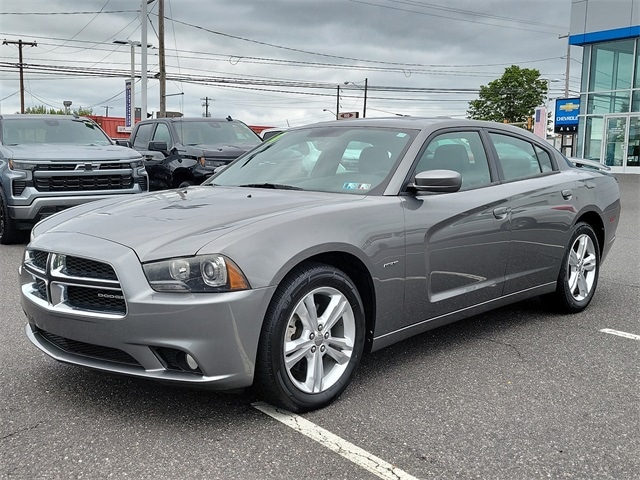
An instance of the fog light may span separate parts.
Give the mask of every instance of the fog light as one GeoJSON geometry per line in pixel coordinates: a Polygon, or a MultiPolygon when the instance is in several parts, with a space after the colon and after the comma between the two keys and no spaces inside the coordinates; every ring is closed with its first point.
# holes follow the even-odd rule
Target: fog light
{"type": "Polygon", "coordinates": [[[188,367],[192,370],[197,370],[200,368],[199,367],[196,361],[190,354],[186,354],[185,357],[185,361],[188,367]]]}

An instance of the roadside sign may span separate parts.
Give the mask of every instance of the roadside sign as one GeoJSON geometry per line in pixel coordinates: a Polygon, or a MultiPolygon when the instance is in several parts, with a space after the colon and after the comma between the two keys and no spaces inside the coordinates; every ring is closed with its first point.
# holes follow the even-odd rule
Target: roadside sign
{"type": "Polygon", "coordinates": [[[572,134],[578,131],[578,117],[580,110],[580,98],[567,98],[565,99],[556,99],[554,129],[554,133],[567,134],[572,134]]]}
{"type": "Polygon", "coordinates": [[[350,119],[359,118],[359,112],[340,112],[338,115],[338,119],[350,119]]]}

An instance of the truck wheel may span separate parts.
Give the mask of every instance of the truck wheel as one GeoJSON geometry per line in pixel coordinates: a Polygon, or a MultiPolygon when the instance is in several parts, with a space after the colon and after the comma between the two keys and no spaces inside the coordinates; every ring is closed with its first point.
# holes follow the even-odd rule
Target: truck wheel
{"type": "Polygon", "coordinates": [[[4,192],[0,189],[0,243],[5,245],[17,243],[21,237],[20,233],[16,227],[14,220],[9,215],[8,209],[6,204],[4,192]]]}

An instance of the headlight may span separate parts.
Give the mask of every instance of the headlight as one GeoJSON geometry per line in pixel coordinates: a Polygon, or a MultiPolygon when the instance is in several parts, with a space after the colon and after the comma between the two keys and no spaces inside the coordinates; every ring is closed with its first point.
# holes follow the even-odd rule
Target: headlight
{"type": "Polygon", "coordinates": [[[177,258],[145,264],[143,268],[150,285],[155,291],[170,292],[180,292],[203,293],[245,290],[250,288],[248,282],[236,264],[222,255],[203,255],[195,257],[177,258]]]}
{"type": "Polygon", "coordinates": [[[27,162],[25,162],[15,161],[11,159],[8,161],[8,165],[9,169],[14,170],[34,170],[35,166],[35,164],[27,162]]]}
{"type": "Polygon", "coordinates": [[[130,164],[131,168],[134,169],[143,166],[143,161],[141,158],[140,160],[132,161],[130,164]]]}

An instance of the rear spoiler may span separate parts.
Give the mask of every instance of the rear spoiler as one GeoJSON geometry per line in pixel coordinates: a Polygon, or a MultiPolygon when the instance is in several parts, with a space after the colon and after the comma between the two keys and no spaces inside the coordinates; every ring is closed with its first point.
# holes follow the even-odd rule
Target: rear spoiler
{"type": "Polygon", "coordinates": [[[610,171],[611,169],[610,167],[599,162],[591,160],[570,157],[569,160],[573,165],[579,168],[587,168],[594,169],[602,171],[610,171]]]}

